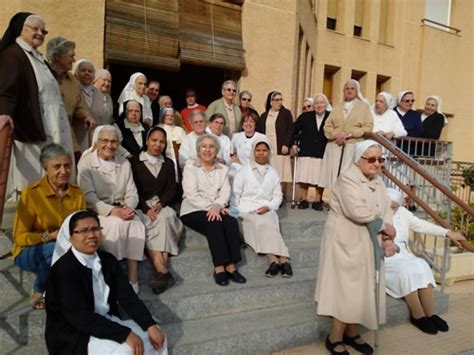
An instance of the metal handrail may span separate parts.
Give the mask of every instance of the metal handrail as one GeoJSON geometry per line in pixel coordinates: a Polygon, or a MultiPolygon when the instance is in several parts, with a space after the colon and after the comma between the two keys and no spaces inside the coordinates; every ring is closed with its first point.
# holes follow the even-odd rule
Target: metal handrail
{"type": "MultiPolygon", "coordinates": [[[[440,191],[449,199],[472,216],[474,216],[474,209],[472,208],[457,196],[422,169],[421,169],[413,162],[396,149],[393,146],[387,139],[377,134],[371,132],[365,134],[365,138],[373,140],[382,145],[386,149],[428,181],[437,189],[440,191]]],[[[387,177],[419,205],[435,221],[444,228],[451,229],[449,223],[436,212],[426,203],[413,192],[409,188],[386,169],[384,169],[383,174],[387,177]]],[[[474,252],[474,247],[465,241],[460,242],[463,248],[471,252],[474,252]]]]}
{"type": "Polygon", "coordinates": [[[13,142],[12,135],[12,131],[10,127],[6,125],[0,132],[0,226],[3,221],[3,215],[6,196],[11,154],[13,142]]]}

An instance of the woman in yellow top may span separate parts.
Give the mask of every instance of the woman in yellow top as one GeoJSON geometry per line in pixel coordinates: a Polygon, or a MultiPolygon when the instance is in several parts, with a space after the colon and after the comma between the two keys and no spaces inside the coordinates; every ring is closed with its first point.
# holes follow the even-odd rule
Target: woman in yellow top
{"type": "Polygon", "coordinates": [[[85,209],[86,204],[84,194],[78,186],[69,183],[72,167],[71,158],[62,147],[56,144],[48,144],[41,149],[40,162],[45,171],[45,176],[39,180],[33,183],[23,190],[16,212],[13,229],[13,237],[14,241],[12,252],[16,265],[24,270],[36,273],[36,279],[33,287],[32,304],[34,309],[44,309],[44,300],[43,295],[45,288],[58,231],[65,218],[74,211],[85,209]]]}

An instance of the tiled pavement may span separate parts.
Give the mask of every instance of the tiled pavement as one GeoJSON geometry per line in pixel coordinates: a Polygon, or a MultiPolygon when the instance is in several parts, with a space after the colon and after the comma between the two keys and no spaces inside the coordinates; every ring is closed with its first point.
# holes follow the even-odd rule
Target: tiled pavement
{"type": "MultiPolygon", "coordinates": [[[[436,335],[430,335],[423,333],[417,329],[408,322],[387,328],[381,330],[379,334],[380,343],[378,353],[380,355],[390,355],[395,354],[412,355],[452,355],[450,354],[469,355],[474,354],[474,280],[456,282],[454,285],[446,288],[446,292],[450,295],[448,313],[442,316],[448,323],[451,329],[446,333],[439,333],[436,335]]],[[[312,345],[304,347],[292,349],[281,352],[273,353],[280,355],[296,354],[301,355],[309,355],[328,354],[323,342],[319,342],[312,345]]],[[[371,343],[373,342],[373,332],[366,332],[363,337],[371,343]]],[[[358,353],[349,347],[347,350],[353,354],[358,353]]]]}

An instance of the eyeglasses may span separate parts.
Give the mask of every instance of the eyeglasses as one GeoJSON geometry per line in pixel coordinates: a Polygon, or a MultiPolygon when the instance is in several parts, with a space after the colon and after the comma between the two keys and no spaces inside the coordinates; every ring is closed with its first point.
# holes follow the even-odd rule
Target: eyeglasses
{"type": "Polygon", "coordinates": [[[99,141],[105,144],[109,144],[109,143],[113,145],[117,145],[118,144],[118,140],[112,140],[99,138],[98,141],[99,141]]]}
{"type": "Polygon", "coordinates": [[[193,121],[192,124],[203,124],[204,122],[204,120],[199,120],[197,121],[193,121]]]}
{"type": "Polygon", "coordinates": [[[200,148],[203,149],[216,149],[216,146],[212,144],[208,144],[210,145],[201,145],[200,148]]]}
{"type": "Polygon", "coordinates": [[[378,163],[383,164],[385,162],[385,158],[381,157],[367,157],[361,156],[362,159],[366,160],[369,164],[373,164],[377,161],[378,163]]]}
{"type": "Polygon", "coordinates": [[[303,106],[303,110],[306,109],[312,109],[312,106],[310,105],[306,105],[308,106],[303,106]]]}
{"type": "Polygon", "coordinates": [[[148,91],[155,92],[159,92],[159,89],[155,88],[148,88],[148,91]]]}
{"type": "Polygon", "coordinates": [[[43,29],[36,27],[26,24],[23,26],[29,27],[34,32],[39,32],[43,34],[43,35],[47,35],[49,32],[45,29],[43,29]]]}
{"type": "Polygon", "coordinates": [[[414,103],[415,101],[415,99],[405,99],[401,101],[404,101],[402,102],[409,103],[414,103]]]}
{"type": "Polygon", "coordinates": [[[90,233],[94,234],[98,234],[100,231],[101,233],[102,227],[95,227],[85,228],[73,231],[73,233],[82,235],[86,235],[90,233]]]}
{"type": "Polygon", "coordinates": [[[243,97],[242,96],[241,101],[244,101],[251,102],[251,98],[247,98],[243,97]]]}
{"type": "Polygon", "coordinates": [[[273,98],[272,101],[283,101],[283,98],[273,98]]]}
{"type": "Polygon", "coordinates": [[[238,91],[235,89],[227,88],[223,90],[226,90],[224,91],[236,93],[238,91]]]}

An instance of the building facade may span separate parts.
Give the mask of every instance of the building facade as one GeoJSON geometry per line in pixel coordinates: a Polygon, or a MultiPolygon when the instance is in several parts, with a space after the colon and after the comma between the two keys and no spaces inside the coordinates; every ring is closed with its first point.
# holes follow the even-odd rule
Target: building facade
{"type": "Polygon", "coordinates": [[[300,113],[303,99],[323,91],[333,103],[341,101],[343,83],[350,77],[360,80],[363,95],[372,103],[379,91],[388,91],[395,96],[400,91],[409,89],[415,92],[416,108],[422,109],[427,96],[436,95],[442,97],[442,108],[448,117],[448,125],[443,129],[442,138],[454,142],[454,160],[474,161],[473,45],[474,41],[472,19],[474,2],[465,0],[200,0],[150,0],[147,5],[137,0],[67,0],[59,2],[52,0],[17,0],[4,3],[0,19],[0,28],[5,28],[11,16],[18,11],[31,11],[44,16],[51,37],[58,35],[75,40],[77,44],[76,58],[90,58],[98,67],[105,66],[112,69],[115,93],[121,89],[132,72],[139,70],[154,78],[165,80],[171,96],[180,95],[186,87],[193,86],[203,93],[203,103],[220,96],[219,83],[228,78],[238,79],[240,89],[250,90],[254,94],[253,106],[262,113],[267,92],[274,90],[282,91],[284,103],[296,116],[300,113]]]}

